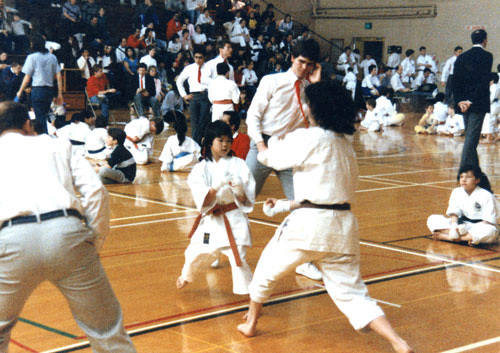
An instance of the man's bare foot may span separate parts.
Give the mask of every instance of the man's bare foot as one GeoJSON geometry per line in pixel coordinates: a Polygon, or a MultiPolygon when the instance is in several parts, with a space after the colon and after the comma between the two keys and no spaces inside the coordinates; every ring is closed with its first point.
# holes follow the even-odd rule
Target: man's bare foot
{"type": "Polygon", "coordinates": [[[251,324],[247,322],[244,323],[239,325],[238,324],[237,328],[239,332],[248,337],[252,337],[255,336],[256,332],[256,326],[251,324]]]}
{"type": "Polygon", "coordinates": [[[399,353],[414,353],[414,350],[402,339],[401,339],[397,342],[391,343],[395,351],[399,353]]]}
{"type": "Polygon", "coordinates": [[[179,276],[176,282],[177,289],[181,289],[185,287],[185,286],[189,284],[189,282],[185,280],[185,279],[181,277],[183,276],[179,276]]]}

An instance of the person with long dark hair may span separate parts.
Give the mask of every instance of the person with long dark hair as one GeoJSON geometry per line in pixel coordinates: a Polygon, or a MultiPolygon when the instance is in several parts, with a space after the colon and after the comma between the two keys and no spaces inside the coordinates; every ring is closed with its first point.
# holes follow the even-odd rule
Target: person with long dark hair
{"type": "Polygon", "coordinates": [[[31,100],[37,121],[41,124],[42,133],[47,133],[47,115],[49,111],[51,103],[54,97],[54,76],[57,80],[57,105],[63,105],[62,84],[62,79],[61,70],[56,57],[45,48],[45,39],[40,35],[36,34],[31,39],[33,54],[28,55],[22,70],[25,76],[21,85],[16,95],[19,100],[24,90],[32,80],[31,100]]]}

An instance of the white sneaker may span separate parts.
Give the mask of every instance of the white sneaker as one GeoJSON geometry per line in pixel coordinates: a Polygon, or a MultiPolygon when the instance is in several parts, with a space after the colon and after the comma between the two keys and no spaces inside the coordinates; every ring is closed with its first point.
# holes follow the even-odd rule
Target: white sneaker
{"type": "Polygon", "coordinates": [[[314,264],[310,263],[305,263],[301,265],[299,265],[296,269],[296,273],[304,276],[314,280],[322,280],[322,274],[314,264]]]}
{"type": "Polygon", "coordinates": [[[219,262],[219,258],[215,258],[217,259],[211,264],[211,268],[218,268],[220,260],[219,262]]]}

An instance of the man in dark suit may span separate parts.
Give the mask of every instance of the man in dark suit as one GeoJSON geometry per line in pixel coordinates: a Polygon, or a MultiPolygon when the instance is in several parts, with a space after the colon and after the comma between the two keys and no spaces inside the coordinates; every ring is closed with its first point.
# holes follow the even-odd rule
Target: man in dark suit
{"type": "Polygon", "coordinates": [[[486,113],[490,112],[490,107],[489,76],[491,72],[493,58],[492,54],[486,51],[487,41],[487,34],[485,30],[480,29],[474,31],[471,35],[473,47],[458,57],[455,63],[453,74],[453,94],[456,106],[455,111],[463,113],[465,126],[465,140],[463,148],[460,166],[469,165],[479,165],[477,151],[483,120],[486,113]]]}
{"type": "Polygon", "coordinates": [[[153,77],[147,74],[147,68],[146,64],[142,63],[138,67],[137,74],[134,75],[134,82],[136,93],[134,98],[134,102],[139,116],[144,116],[144,105],[149,104],[153,110],[155,118],[161,118],[160,106],[159,102],[156,98],[156,89],[155,82],[153,77]]]}

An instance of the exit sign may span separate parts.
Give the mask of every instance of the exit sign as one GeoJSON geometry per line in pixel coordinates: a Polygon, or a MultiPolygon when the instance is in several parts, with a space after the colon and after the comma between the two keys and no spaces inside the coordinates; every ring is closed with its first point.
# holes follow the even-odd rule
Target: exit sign
{"type": "Polygon", "coordinates": [[[365,24],[365,29],[367,30],[371,30],[372,28],[372,23],[368,22],[366,23],[365,24]]]}

